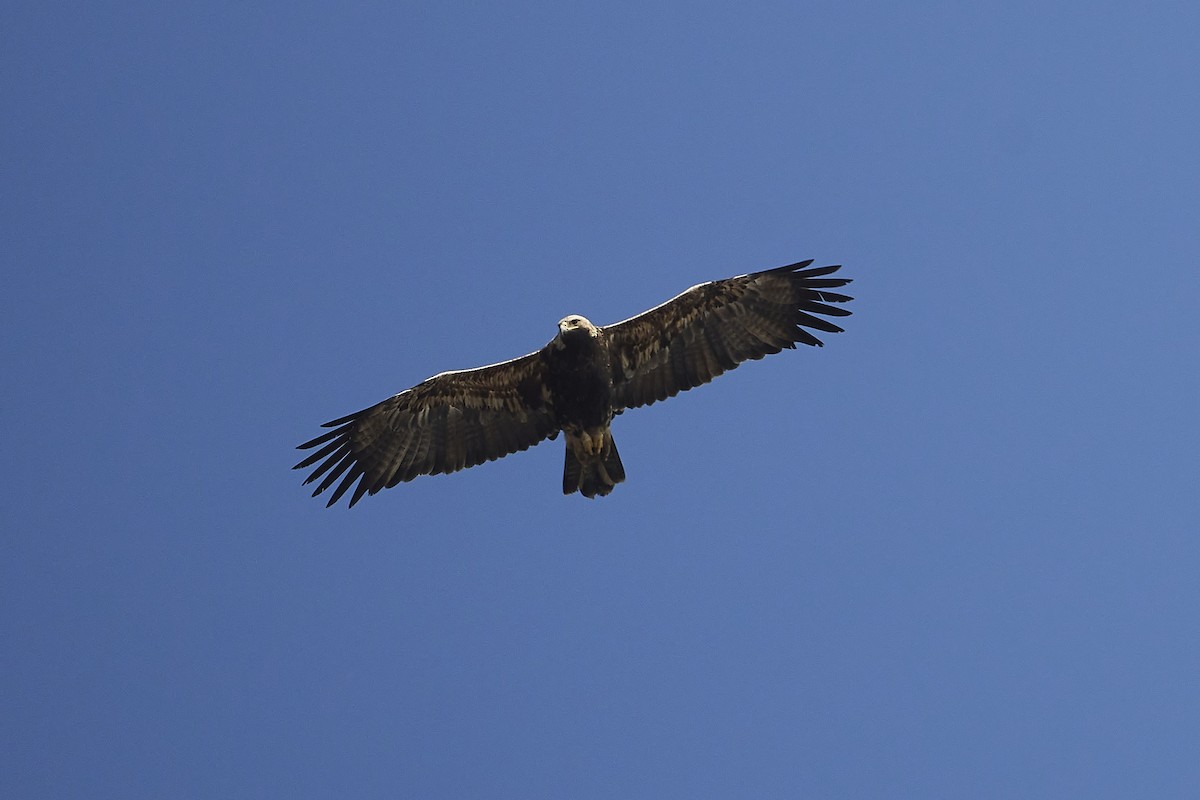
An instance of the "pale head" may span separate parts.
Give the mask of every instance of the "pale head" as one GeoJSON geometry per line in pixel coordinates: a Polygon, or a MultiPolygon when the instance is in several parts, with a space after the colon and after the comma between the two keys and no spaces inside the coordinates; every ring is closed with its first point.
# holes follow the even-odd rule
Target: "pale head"
{"type": "Polygon", "coordinates": [[[558,332],[554,342],[561,347],[563,343],[564,337],[574,337],[584,335],[595,338],[600,332],[588,319],[580,315],[569,315],[558,322],[558,332]]]}

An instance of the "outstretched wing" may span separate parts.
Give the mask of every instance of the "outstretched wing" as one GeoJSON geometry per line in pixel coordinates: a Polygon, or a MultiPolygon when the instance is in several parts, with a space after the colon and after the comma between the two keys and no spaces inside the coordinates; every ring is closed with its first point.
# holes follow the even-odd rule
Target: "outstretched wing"
{"type": "Polygon", "coordinates": [[[840,317],[852,312],[829,303],[845,303],[853,298],[827,290],[845,286],[850,279],[826,277],[840,269],[840,265],[807,269],[811,260],[783,267],[697,285],[665,303],[633,318],[602,328],[608,338],[614,378],[614,409],[619,410],[649,404],[702,384],[748,360],[758,359],[799,343],[821,346],[822,342],[805,327],[831,334],[844,329],[817,315],[840,317]]]}
{"type": "Polygon", "coordinates": [[[318,464],[304,483],[322,478],[312,495],[317,496],[341,479],[326,506],[332,506],[358,480],[348,505],[353,506],[362,497],[425,474],[449,473],[529,448],[548,437],[555,438],[558,430],[548,406],[539,352],[524,357],[475,369],[442,373],[369,408],[324,424],[333,430],[300,445],[298,449],[320,448],[295,466],[298,470],[318,464]]]}

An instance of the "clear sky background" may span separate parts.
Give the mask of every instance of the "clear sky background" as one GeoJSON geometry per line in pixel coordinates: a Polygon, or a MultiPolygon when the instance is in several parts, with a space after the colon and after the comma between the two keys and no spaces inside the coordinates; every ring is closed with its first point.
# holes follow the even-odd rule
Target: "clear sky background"
{"type": "Polygon", "coordinates": [[[16,3],[1,28],[4,502],[0,504],[0,794],[6,798],[1194,797],[1200,782],[1200,268],[1200,14],[1195,3],[839,3],[16,3]],[[855,314],[824,348],[781,353],[615,424],[629,480],[600,501],[561,496],[562,440],[453,476],[426,477],[345,508],[324,509],[290,468],[319,423],[369,405],[440,371],[500,361],[542,347],[567,312],[610,324],[703,281],[807,259],[846,265],[855,314]]]}

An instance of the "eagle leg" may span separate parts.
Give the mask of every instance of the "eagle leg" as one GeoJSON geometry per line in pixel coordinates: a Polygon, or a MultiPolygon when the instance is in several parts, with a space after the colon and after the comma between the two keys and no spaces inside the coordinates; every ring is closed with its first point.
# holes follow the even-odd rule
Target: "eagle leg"
{"type": "Polygon", "coordinates": [[[577,491],[590,498],[608,495],[616,485],[625,479],[625,472],[610,431],[606,428],[599,428],[589,432],[583,430],[567,432],[563,486],[563,494],[571,494],[577,491]]]}

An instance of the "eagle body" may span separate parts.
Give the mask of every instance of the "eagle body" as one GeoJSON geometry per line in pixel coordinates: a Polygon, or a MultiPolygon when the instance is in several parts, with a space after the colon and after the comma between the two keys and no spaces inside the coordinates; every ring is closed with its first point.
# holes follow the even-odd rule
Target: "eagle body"
{"type": "Polygon", "coordinates": [[[557,424],[567,437],[563,484],[565,495],[578,491],[588,498],[606,495],[626,476],[609,427],[615,411],[612,404],[613,374],[607,338],[603,332],[584,317],[573,315],[560,320],[558,335],[542,352],[545,363],[545,378],[551,407],[557,424]]]}
{"type": "Polygon", "coordinates": [[[613,379],[606,338],[602,332],[583,317],[571,316],[559,323],[560,332],[542,352],[545,363],[545,378],[556,420],[565,429],[602,427],[608,425],[613,415],[612,401],[613,379]]]}
{"type": "Polygon", "coordinates": [[[560,320],[557,334],[543,349],[515,359],[478,368],[440,373],[367,409],[324,423],[330,430],[298,446],[313,451],[294,468],[313,468],[304,483],[318,481],[313,497],[334,486],[327,505],[332,505],[353,488],[350,507],[363,497],[422,475],[449,473],[524,450],[563,431],[566,440],[563,491],[591,497],[608,495],[626,476],[612,436],[611,422],[618,413],[662,400],[705,383],[743,363],[804,344],[821,347],[822,341],[808,329],[834,334],[844,330],[826,318],[850,315],[842,305],[853,298],[834,291],[851,280],[832,276],[841,266],[810,267],[812,260],[697,285],[661,305],[613,325],[596,326],[579,314],[560,320]]]}

